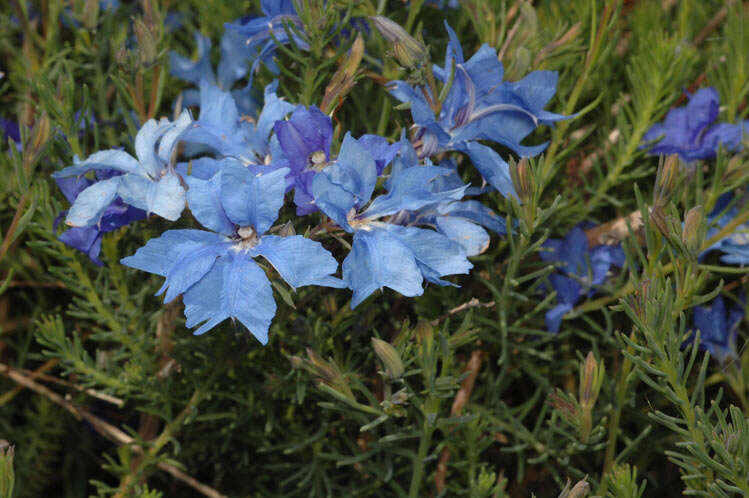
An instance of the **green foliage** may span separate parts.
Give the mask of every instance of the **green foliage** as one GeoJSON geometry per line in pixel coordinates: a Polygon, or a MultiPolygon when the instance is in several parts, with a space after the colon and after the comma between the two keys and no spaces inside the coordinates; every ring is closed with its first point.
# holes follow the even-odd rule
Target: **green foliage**
{"type": "MultiPolygon", "coordinates": [[[[644,155],[642,135],[682,98],[682,90],[714,85],[721,95],[721,120],[734,122],[749,115],[749,16],[741,1],[725,6],[715,1],[650,2],[465,0],[458,10],[440,10],[424,2],[303,1],[302,19],[310,51],[290,44],[277,52],[281,96],[303,104],[321,103],[335,75],[354,79],[331,103],[337,144],[345,131],[398,137],[411,116],[388,96],[382,82],[416,76],[376,33],[365,36],[362,60],[347,60],[352,43],[336,43],[353,18],[385,14],[426,45],[431,61],[440,61],[446,44],[443,18],[457,31],[468,57],[484,42],[501,51],[507,79],[515,80],[536,69],[559,71],[558,91],[547,108],[575,117],[533,133],[526,143],[551,142],[543,155],[511,166],[523,203],[490,193],[485,202],[515,228],[474,259],[473,275],[455,280],[461,288],[430,286],[422,296],[409,300],[387,290],[350,311],[347,293],[274,286],[280,298],[268,345],[262,348],[239,326],[228,322],[200,337],[185,328],[179,301],[165,305],[154,295],[161,282],[118,263],[166,227],[157,219],[145,220],[104,236],[101,268],[58,241],[57,213],[68,207],[49,175],[96,150],[121,146],[130,152],[138,121],[173,114],[173,104],[187,85],[168,74],[168,51],[193,54],[195,29],[212,38],[215,63],[224,23],[258,11],[258,2],[125,2],[116,10],[99,9],[96,2],[14,1],[0,13],[0,114],[22,124],[22,148],[0,143],[0,437],[14,445],[15,453],[0,449],[0,494],[19,496],[201,496],[200,485],[230,496],[275,497],[372,496],[599,496],[749,495],[749,353],[745,320],[738,331],[738,360],[723,365],[686,340],[691,334],[691,309],[722,293],[734,303],[746,288],[746,269],[722,264],[716,254],[697,260],[712,227],[706,221],[721,195],[749,185],[747,152],[689,166],[644,155]],[[623,244],[628,263],[565,317],[560,334],[546,332],[544,315],[556,302],[548,278],[555,268],[538,257],[549,237],[561,237],[582,220],[605,224],[618,219],[619,230],[605,233],[623,244]],[[172,30],[165,21],[169,13],[179,13],[182,27],[172,30]],[[26,386],[6,374],[8,365],[28,378],[26,386]],[[87,111],[97,116],[95,123],[81,127],[87,111]]],[[[260,86],[276,77],[263,67],[255,77],[260,86]]],[[[293,228],[300,234],[312,229],[301,222],[293,228]]]]}

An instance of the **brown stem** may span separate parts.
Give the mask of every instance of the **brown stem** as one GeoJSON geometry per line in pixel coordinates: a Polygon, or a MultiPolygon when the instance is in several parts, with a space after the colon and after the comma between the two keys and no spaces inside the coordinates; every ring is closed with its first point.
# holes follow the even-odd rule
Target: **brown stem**
{"type": "MultiPolygon", "coordinates": [[[[105,421],[76,406],[45,386],[36,382],[13,367],[0,363],[0,373],[6,376],[17,383],[45,397],[66,410],[79,420],[86,420],[98,432],[108,439],[119,445],[130,445],[134,451],[142,453],[143,449],[135,443],[135,439],[117,427],[105,421]]],[[[170,464],[162,462],[157,464],[158,468],[165,471],[194,489],[211,498],[227,498],[218,491],[194,479],[170,464]]]]}

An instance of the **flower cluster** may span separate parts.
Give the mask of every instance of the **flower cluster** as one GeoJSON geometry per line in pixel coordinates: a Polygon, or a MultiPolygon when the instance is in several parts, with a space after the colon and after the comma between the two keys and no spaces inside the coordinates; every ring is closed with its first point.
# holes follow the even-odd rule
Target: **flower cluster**
{"type": "MultiPolygon", "coordinates": [[[[406,296],[422,295],[425,284],[457,285],[446,277],[469,273],[473,265],[468,258],[483,253],[489,246],[491,233],[506,234],[506,221],[474,197],[491,190],[517,198],[508,164],[492,145],[503,146],[523,158],[539,155],[547,144],[529,145],[523,143],[534,130],[570,117],[544,110],[556,92],[557,73],[537,70],[516,82],[504,81],[504,71],[495,49],[485,44],[467,61],[455,32],[446,25],[449,41],[443,65],[426,66],[427,78],[390,82],[385,86],[392,96],[409,107],[414,124],[395,141],[376,135],[355,136],[335,130],[330,116],[314,105],[294,105],[278,95],[277,81],[266,86],[262,94],[253,87],[253,75],[261,64],[277,74],[273,55],[280,42],[309,50],[294,1],[262,2],[263,16],[228,23],[220,45],[221,58],[215,72],[210,60],[210,40],[197,34],[197,61],[171,53],[172,74],[196,86],[183,92],[177,118],[145,121],[134,138],[134,156],[118,148],[97,152],[52,175],[72,206],[61,215],[70,229],[59,236],[61,241],[86,253],[98,265],[103,234],[154,215],[174,223],[187,208],[200,227],[168,230],[120,261],[125,265],[166,278],[159,292],[167,303],[182,295],[188,326],[202,334],[229,318],[240,321],[263,344],[276,311],[271,280],[276,274],[291,287],[320,286],[352,290],[352,309],[384,286],[406,296]],[[485,181],[481,188],[464,183],[458,164],[472,164],[485,181]],[[306,235],[297,235],[293,226],[307,222],[306,235]],[[333,240],[341,242],[341,250],[330,251],[333,240]],[[250,82],[241,89],[234,86],[245,77],[250,82]],[[295,206],[285,210],[287,199],[295,206]]],[[[625,264],[621,246],[590,246],[582,224],[560,239],[547,239],[539,257],[557,266],[548,279],[558,304],[546,313],[546,328],[557,333],[563,318],[583,296],[591,296],[605,281],[611,269],[625,264]]],[[[717,117],[717,92],[705,88],[691,97],[687,108],[671,110],[664,124],[653,126],[644,139],[662,138],[650,153],[678,153],[687,161],[711,157],[719,145],[738,150],[743,125],[720,124],[707,128],[717,117]]],[[[711,248],[723,250],[726,263],[749,263],[743,237],[736,232],[711,248]]],[[[385,18],[371,18],[373,25],[396,40],[406,32],[385,18]]],[[[715,208],[715,226],[726,226],[736,215],[735,209],[715,208]]],[[[412,39],[400,47],[415,52],[428,65],[424,47],[412,39]]],[[[19,134],[3,121],[6,136],[19,134]]]]}
{"type": "MultiPolygon", "coordinates": [[[[288,22],[298,22],[292,2],[263,2],[264,17],[230,23],[221,42],[221,59],[215,73],[209,61],[210,41],[198,35],[198,58],[195,62],[177,54],[171,56],[173,73],[198,87],[183,94],[182,103],[196,111],[183,110],[175,120],[150,120],[142,125],[134,141],[135,156],[117,148],[98,152],[53,175],[72,206],[63,216],[70,229],[60,236],[65,243],[81,250],[98,263],[102,234],[152,215],[175,222],[187,207],[201,228],[168,230],[121,261],[124,265],[166,277],[160,292],[168,302],[182,295],[188,325],[203,333],[230,317],[240,321],[264,344],[276,307],[268,272],[271,268],[292,288],[309,285],[351,289],[353,309],[376,290],[388,287],[406,296],[422,295],[425,283],[455,285],[444,277],[468,273],[473,264],[467,258],[485,251],[490,241],[488,230],[503,234],[505,221],[478,201],[463,198],[478,191],[463,183],[454,162],[446,157],[437,165],[429,157],[448,150],[463,150],[482,159],[485,169],[493,159],[505,183],[494,181],[498,174],[485,174],[505,194],[512,192],[505,163],[494,151],[474,140],[487,137],[532,155],[542,148],[523,148],[519,142],[539,124],[561,118],[540,110],[553,92],[554,78],[547,77],[551,92],[537,99],[526,82],[501,82],[502,70],[494,52],[494,72],[487,78],[475,69],[483,54],[463,65],[462,51],[452,30],[447,62],[439,77],[446,82],[454,58],[460,73],[449,92],[436,126],[445,127],[439,134],[417,130],[410,140],[404,132],[395,144],[382,136],[345,134],[336,151],[332,119],[315,106],[293,105],[278,96],[275,82],[266,87],[262,99],[255,95],[250,85],[237,91],[233,86],[263,63],[273,69],[271,55],[277,41],[283,43],[288,22]],[[319,224],[307,236],[295,235],[292,223],[277,222],[289,192],[298,217],[314,216],[319,224]],[[351,241],[337,278],[339,263],[319,240],[349,235],[351,241]],[[505,121],[503,134],[489,136],[481,130],[498,124],[497,117],[505,121]]],[[[414,92],[401,81],[390,86],[414,92]]]]}

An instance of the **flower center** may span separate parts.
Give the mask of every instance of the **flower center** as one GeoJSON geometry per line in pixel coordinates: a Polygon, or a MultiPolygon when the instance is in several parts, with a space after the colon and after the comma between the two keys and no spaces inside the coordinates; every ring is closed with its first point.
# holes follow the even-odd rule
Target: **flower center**
{"type": "Polygon", "coordinates": [[[239,250],[246,250],[251,248],[255,246],[259,243],[259,239],[256,232],[254,228],[249,226],[237,228],[237,236],[239,240],[237,241],[236,246],[239,250]]]}
{"type": "Polygon", "coordinates": [[[316,171],[321,171],[329,164],[326,160],[326,156],[325,152],[321,150],[318,150],[311,153],[308,157],[308,168],[312,169],[316,171]]]}

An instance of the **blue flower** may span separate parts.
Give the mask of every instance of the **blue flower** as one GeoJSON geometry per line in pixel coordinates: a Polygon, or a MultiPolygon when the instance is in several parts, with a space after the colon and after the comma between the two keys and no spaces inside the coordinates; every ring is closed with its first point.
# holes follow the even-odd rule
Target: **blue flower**
{"type": "MultiPolygon", "coordinates": [[[[277,121],[274,126],[276,136],[279,143],[282,155],[273,158],[278,164],[290,168],[289,183],[295,190],[294,198],[298,215],[304,215],[317,211],[311,191],[312,180],[317,173],[331,163],[331,146],[333,134],[332,120],[314,105],[307,108],[300,105],[294,111],[288,120],[277,121]]],[[[374,135],[364,135],[358,139],[358,144],[366,149],[375,160],[376,172],[378,176],[396,154],[399,148],[398,144],[389,144],[387,139],[374,135]]]]}
{"type": "Polygon", "coordinates": [[[670,110],[663,123],[653,125],[643,137],[643,141],[648,142],[660,138],[658,142],[649,148],[648,153],[655,155],[660,154],[678,154],[686,162],[702,159],[714,158],[720,145],[730,151],[741,150],[742,133],[749,133],[749,119],[740,124],[720,123],[710,126],[717,118],[719,110],[719,95],[714,87],[701,89],[690,96],[686,106],[670,110]]]}
{"type": "Polygon", "coordinates": [[[262,256],[290,286],[319,285],[343,288],[343,282],[330,275],[337,270],[338,263],[319,243],[298,235],[286,237],[264,235],[275,221],[283,202],[288,170],[283,168],[258,176],[241,165],[229,162],[209,180],[186,177],[189,187],[187,198],[192,214],[208,231],[190,229],[168,231],[158,238],[150,240],[133,255],[122,259],[122,263],[128,266],[167,277],[157,294],[164,293],[166,303],[183,293],[188,328],[200,325],[195,334],[204,333],[228,318],[237,319],[263,344],[267,344],[269,327],[276,310],[271,285],[265,273],[253,259],[262,256]]]}
{"type": "Polygon", "coordinates": [[[243,18],[231,23],[226,23],[225,27],[228,32],[234,32],[240,36],[233,40],[238,50],[243,51],[252,62],[250,73],[250,79],[262,62],[275,74],[279,74],[279,70],[273,59],[277,41],[283,45],[293,41],[300,49],[309,50],[309,43],[298,36],[289,28],[289,32],[293,34],[290,40],[285,24],[291,24],[296,26],[300,32],[303,32],[303,24],[297,13],[293,0],[261,0],[261,9],[264,15],[253,18],[243,18]]]}
{"type": "Polygon", "coordinates": [[[351,250],[343,262],[343,279],[353,292],[351,307],[355,307],[376,290],[388,287],[406,296],[417,296],[423,293],[423,280],[441,285],[451,285],[439,277],[452,274],[467,273],[472,266],[462,246],[437,232],[419,227],[394,224],[385,218],[403,210],[411,211],[447,200],[458,200],[463,196],[466,186],[446,191],[434,192],[430,183],[441,175],[449,174],[450,170],[432,166],[408,168],[393,173],[388,183],[388,193],[377,197],[370,202],[378,176],[374,159],[364,146],[347,134],[343,142],[337,161],[312,179],[312,192],[317,206],[346,232],[354,234],[351,250]]]}
{"type": "Polygon", "coordinates": [[[445,84],[453,74],[452,84],[438,114],[433,109],[434,98],[427,89],[415,88],[402,81],[394,81],[389,84],[390,93],[400,101],[409,103],[416,130],[413,140],[419,145],[421,158],[448,150],[456,150],[468,154],[476,167],[489,184],[506,196],[515,195],[507,163],[491,148],[479,143],[478,140],[486,140],[506,146],[522,157],[538,155],[548,145],[526,146],[520,144],[539,125],[552,123],[569,117],[548,112],[543,109],[556,91],[557,73],[549,71],[534,71],[518,82],[503,82],[503,65],[497,58],[496,50],[485,44],[468,61],[464,60],[463,52],[455,32],[446,24],[449,38],[444,67],[434,66],[434,74],[445,84]]]}
{"type": "MultiPolygon", "coordinates": [[[[727,311],[723,296],[717,296],[708,306],[698,306],[693,309],[693,328],[700,331],[700,349],[709,351],[712,356],[718,359],[722,364],[728,360],[737,358],[736,344],[738,328],[744,316],[744,299],[743,294],[740,298],[740,304],[735,304],[727,311]]],[[[694,335],[688,339],[687,344],[692,343],[695,337],[694,335]]]]}
{"type": "MultiPolygon", "coordinates": [[[[57,239],[70,247],[86,254],[95,264],[102,266],[103,264],[99,258],[103,234],[113,231],[134,221],[147,218],[146,212],[142,210],[126,205],[121,199],[117,198],[104,210],[100,222],[96,225],[71,228],[61,234],[57,239]]],[[[84,177],[56,178],[57,185],[70,203],[74,203],[79,194],[94,182],[84,177]]],[[[98,179],[107,179],[119,173],[103,170],[98,172],[98,179]]],[[[55,223],[55,228],[59,220],[68,213],[64,211],[58,217],[55,223]]]]}
{"type": "Polygon", "coordinates": [[[562,317],[571,310],[584,294],[592,295],[594,291],[593,286],[602,284],[612,266],[623,267],[625,256],[620,246],[601,245],[588,249],[588,240],[581,226],[576,226],[562,239],[548,239],[542,246],[548,250],[540,252],[541,259],[547,262],[561,263],[558,267],[557,271],[548,276],[552,287],[557,293],[557,305],[546,313],[546,327],[552,332],[557,333],[561,325],[562,317]]]}
{"type": "Polygon", "coordinates": [[[185,111],[173,122],[163,119],[158,122],[151,119],[140,129],[135,139],[135,148],[137,159],[122,150],[113,149],[97,152],[82,162],[75,158],[74,165],[53,174],[53,178],[78,177],[91,170],[113,170],[124,174],[104,179],[92,184],[79,193],[67,215],[66,223],[71,226],[88,226],[98,224],[107,209],[118,196],[127,204],[173,221],[178,219],[185,205],[185,192],[179,176],[172,165],[171,157],[177,142],[192,121],[189,112],[185,111]]]}
{"type": "MultiPolygon", "coordinates": [[[[231,157],[247,165],[268,165],[270,151],[269,136],[276,121],[281,119],[293,109],[292,105],[280,99],[275,92],[278,83],[274,81],[265,88],[265,104],[257,121],[240,115],[232,94],[217,87],[204,79],[200,86],[201,109],[199,119],[192,123],[182,136],[182,140],[188,144],[197,144],[205,146],[222,157],[231,157]]],[[[188,154],[193,155],[198,152],[203,152],[201,148],[188,147],[188,154]]]]}
{"type": "MultiPolygon", "coordinates": [[[[232,91],[234,84],[246,75],[248,70],[248,61],[244,52],[241,48],[241,36],[232,31],[226,31],[222,37],[220,45],[221,51],[221,57],[215,74],[210,59],[211,43],[210,39],[196,32],[195,36],[198,54],[198,58],[194,61],[174,52],[170,52],[170,71],[174,76],[192,83],[196,86],[200,87],[202,81],[206,80],[224,91],[231,91],[240,114],[253,116],[258,112],[258,100],[249,85],[239,90],[232,91]]],[[[183,94],[183,106],[195,106],[200,105],[200,95],[197,89],[187,89],[183,94]]]]}

